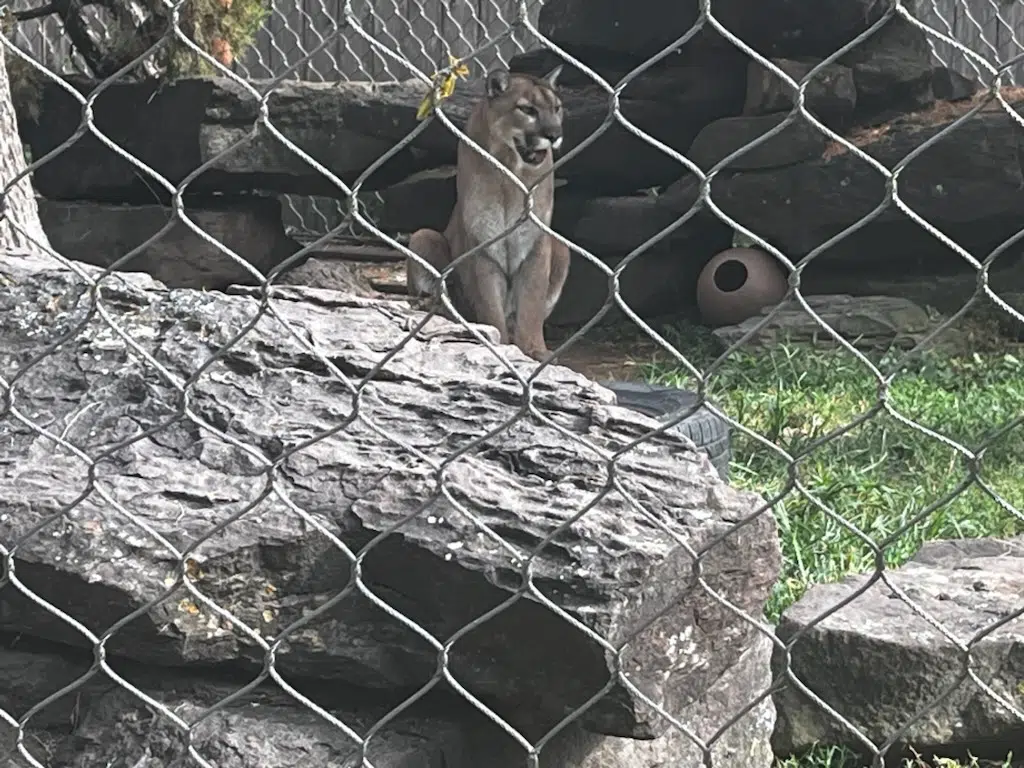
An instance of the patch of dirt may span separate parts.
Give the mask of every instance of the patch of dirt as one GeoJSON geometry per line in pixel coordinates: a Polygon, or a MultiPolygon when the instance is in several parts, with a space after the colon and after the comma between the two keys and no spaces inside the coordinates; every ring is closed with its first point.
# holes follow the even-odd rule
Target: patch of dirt
{"type": "MultiPolygon", "coordinates": [[[[592,328],[582,337],[574,340],[571,346],[560,354],[557,363],[580,373],[593,380],[637,380],[643,377],[644,367],[652,362],[661,348],[632,322],[626,321],[592,328]]],[[[549,348],[553,350],[570,338],[577,329],[567,328],[550,328],[546,334],[549,348]]]]}
{"type": "MultiPolygon", "coordinates": [[[[560,354],[557,363],[597,381],[610,380],[637,380],[643,377],[643,366],[650,362],[658,348],[653,342],[648,341],[648,347],[644,349],[635,343],[609,342],[584,338],[578,340],[567,350],[560,354]]],[[[549,339],[549,347],[554,349],[561,340],[549,339]]]]}

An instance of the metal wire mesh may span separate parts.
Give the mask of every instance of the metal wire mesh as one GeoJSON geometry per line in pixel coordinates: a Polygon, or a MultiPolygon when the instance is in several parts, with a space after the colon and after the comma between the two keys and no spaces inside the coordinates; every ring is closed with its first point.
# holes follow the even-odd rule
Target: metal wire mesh
{"type": "MultiPolygon", "coordinates": [[[[253,47],[231,67],[241,77],[260,80],[287,71],[289,77],[309,81],[369,80],[382,82],[406,79],[413,71],[369,45],[335,33],[342,14],[342,0],[304,0],[298,4],[284,0],[273,0],[267,23],[260,29],[253,47]],[[329,36],[334,42],[323,45],[329,36]]],[[[480,4],[469,0],[444,6],[414,0],[399,7],[399,0],[377,3],[355,0],[350,11],[368,31],[421,70],[428,71],[448,53],[462,58],[490,37],[505,32],[516,13],[515,3],[492,0],[480,4]]],[[[920,20],[964,46],[994,61],[1005,61],[1023,51],[1015,6],[991,0],[961,0],[953,4],[927,0],[914,13],[920,20]]],[[[60,74],[87,73],[89,68],[64,35],[59,19],[51,15],[17,25],[13,41],[50,69],[60,74]]],[[[334,228],[341,221],[348,222],[343,204],[329,199],[285,195],[285,216],[290,230],[313,237],[334,228]]],[[[539,45],[526,28],[517,28],[501,44],[484,50],[481,65],[507,64],[511,56],[539,45]]],[[[929,37],[928,43],[937,61],[969,76],[981,78],[983,74],[971,57],[963,55],[957,46],[929,37]]],[[[88,6],[84,12],[100,35],[109,31],[100,6],[88,6]]],[[[14,0],[10,7],[16,11],[37,7],[31,0],[14,0]]],[[[1004,75],[1005,84],[1016,84],[1019,67],[1011,67],[1004,75]]],[[[530,18],[535,22],[542,0],[527,2],[530,18]]]]}
{"type": "MultiPolygon", "coordinates": [[[[277,669],[276,655],[291,633],[355,591],[430,645],[438,653],[439,667],[428,684],[412,698],[417,698],[442,680],[521,744],[525,765],[539,766],[538,752],[556,732],[580,719],[606,692],[602,691],[569,715],[541,740],[533,744],[454,678],[446,664],[451,645],[507,607],[507,602],[447,638],[437,638],[373,591],[363,579],[361,569],[368,554],[415,516],[426,513],[432,503],[441,498],[473,524],[481,526],[483,534],[523,562],[524,583],[509,599],[527,595],[580,631],[593,634],[534,584],[530,566],[540,550],[570,525],[584,518],[591,507],[607,494],[619,493],[642,513],[646,508],[624,480],[624,461],[654,435],[666,431],[705,405],[734,428],[776,455],[790,467],[790,482],[737,527],[748,524],[790,494],[801,494],[821,512],[842,522],[875,551],[881,564],[884,546],[847,522],[821,498],[819,490],[806,485],[799,468],[802,456],[787,452],[702,398],[699,405],[611,453],[589,443],[558,423],[538,405],[535,384],[546,363],[527,376],[522,365],[512,365],[502,350],[479,330],[463,322],[465,327],[495,358],[521,389],[521,406],[505,424],[449,452],[441,461],[412,445],[400,441],[372,420],[372,408],[367,406],[375,381],[379,380],[390,361],[422,330],[430,315],[408,331],[401,342],[360,377],[345,373],[324,353],[314,339],[291,325],[281,310],[272,285],[285,268],[315,249],[320,242],[311,243],[270,274],[262,274],[245,261],[245,254],[234,253],[210,237],[190,219],[182,197],[190,181],[241,145],[240,141],[200,166],[182,184],[171,184],[150,167],[125,152],[98,130],[91,109],[84,109],[83,125],[87,130],[173,198],[174,217],[252,274],[262,284],[258,314],[216,352],[198,365],[186,381],[172,374],[141,342],[121,327],[107,307],[106,292],[114,282],[113,270],[129,265],[133,257],[147,245],[165,234],[163,230],[98,276],[84,271],[54,252],[53,258],[76,273],[91,297],[88,317],[65,332],[64,339],[81,332],[87,323],[106,323],[130,359],[158,374],[180,395],[179,403],[167,403],[171,417],[160,426],[132,435],[98,455],[90,455],[65,437],[46,427],[19,407],[19,393],[26,375],[40,360],[30,360],[0,382],[5,399],[0,415],[10,423],[16,423],[48,441],[67,456],[76,458],[87,471],[88,480],[79,497],[22,539],[0,543],[5,569],[1,588],[20,592],[84,639],[94,650],[96,663],[89,673],[37,705],[20,719],[0,709],[0,717],[19,733],[18,752],[32,766],[43,766],[23,744],[26,728],[34,713],[53,700],[75,692],[92,677],[104,674],[187,734],[196,727],[197,721],[188,722],[117,672],[109,665],[104,651],[111,638],[136,618],[145,614],[182,587],[194,601],[244,635],[264,653],[264,670],[239,693],[205,710],[199,721],[227,707],[243,694],[270,678],[296,701],[342,731],[363,750],[362,765],[372,765],[365,755],[369,737],[358,733],[294,688],[277,669]],[[329,540],[350,566],[352,578],[348,586],[310,616],[284,629],[271,641],[219,605],[199,587],[190,575],[193,555],[220,530],[239,521],[265,499],[270,498],[329,540]],[[349,415],[330,431],[311,435],[304,444],[287,449],[270,461],[262,450],[197,414],[189,407],[189,393],[201,375],[211,370],[255,325],[269,318],[277,320],[293,335],[296,344],[318,361],[349,395],[349,415]],[[19,577],[18,552],[29,537],[39,535],[46,526],[69,516],[90,497],[95,497],[157,542],[174,564],[172,580],[166,584],[167,589],[148,603],[100,633],[89,630],[82,621],[35,594],[19,577]],[[559,432],[565,440],[586,444],[589,451],[600,459],[607,482],[599,497],[562,523],[532,552],[524,552],[481,523],[459,500],[450,487],[452,466],[481,448],[489,438],[527,418],[543,422],[559,432]],[[217,527],[192,540],[188,547],[175,546],[106,491],[96,472],[105,458],[183,420],[203,434],[213,437],[249,456],[255,468],[253,483],[263,482],[254,501],[224,519],[217,527]],[[396,449],[429,466],[438,492],[411,515],[359,550],[353,550],[315,516],[298,506],[274,479],[285,459],[328,436],[348,429],[355,423],[395,443],[396,449]]],[[[890,168],[885,167],[852,142],[825,126],[804,105],[807,85],[824,68],[874,35],[897,15],[926,32],[934,43],[955,51],[989,82],[998,85],[998,75],[1018,63],[1002,55],[998,66],[987,59],[995,50],[975,52],[949,36],[948,32],[925,26],[905,3],[897,3],[872,26],[814,68],[798,83],[736,36],[716,18],[714,0],[704,0],[697,24],[616,83],[608,82],[586,64],[542,36],[535,24],[535,7],[525,3],[517,3],[502,22],[507,26],[498,34],[474,14],[464,24],[429,33],[412,31],[419,28],[415,19],[403,16],[399,32],[392,23],[399,9],[362,6],[355,3],[337,3],[333,10],[322,3],[315,13],[333,17],[335,29],[321,40],[335,39],[332,71],[316,70],[301,38],[285,24],[281,34],[266,33],[279,60],[272,61],[258,51],[235,72],[229,71],[175,30],[176,36],[261,105],[255,123],[332,182],[346,199],[354,200],[369,177],[391,157],[410,144],[433,121],[439,122],[480,153],[486,154],[446,115],[443,103],[429,123],[423,123],[366,170],[354,184],[347,184],[293,143],[274,124],[267,107],[271,92],[285,77],[321,75],[328,79],[363,75],[371,79],[396,78],[411,73],[428,86],[433,69],[442,65],[444,53],[492,55],[500,61],[509,44],[519,47],[508,23],[513,22],[522,30],[521,38],[536,39],[566,62],[584,72],[608,97],[609,119],[556,163],[556,170],[567,165],[615,123],[640,140],[671,157],[701,181],[699,198],[689,212],[627,255],[613,270],[597,257],[558,234],[531,212],[531,222],[569,247],[577,259],[585,260],[602,272],[616,288],[624,271],[641,255],[666,238],[702,209],[709,211],[737,232],[773,255],[788,273],[792,296],[843,352],[856,359],[877,383],[877,399],[860,418],[820,438],[808,451],[827,443],[884,412],[907,427],[956,450],[970,470],[958,493],[973,484],[997,501],[1007,514],[1024,521],[1024,515],[987,484],[979,471],[987,443],[972,448],[928,428],[899,412],[892,404],[888,395],[901,364],[883,370],[816,314],[801,292],[801,277],[811,263],[833,245],[857,232],[890,208],[895,208],[957,254],[978,273],[977,290],[969,303],[945,321],[903,358],[907,360],[962,318],[976,302],[988,300],[1022,324],[1024,316],[1000,298],[988,283],[988,271],[997,258],[1024,234],[1024,229],[979,260],[919,215],[899,195],[900,175],[912,160],[963,125],[987,105],[998,104],[1012,120],[1024,128],[1024,121],[995,86],[985,101],[980,102],[890,168]],[[631,123],[621,112],[619,100],[623,90],[650,68],[690,41],[702,28],[712,28],[751,59],[770,71],[798,93],[794,110],[784,122],[720,161],[706,173],[681,154],[631,123]],[[732,162],[770,139],[800,119],[876,170],[886,183],[886,196],[871,213],[822,244],[797,263],[761,237],[728,216],[714,200],[714,178],[732,162]],[[258,91],[244,77],[259,72],[274,78],[270,86],[258,91]],[[286,75],[279,75],[283,67],[289,69],[286,75]],[[282,42],[291,33],[293,41],[282,42]]],[[[959,637],[928,613],[894,582],[880,565],[875,574],[906,604],[945,637],[963,656],[963,673],[957,684],[968,680],[1024,723],[1024,714],[1017,703],[994,691],[973,667],[973,653],[981,638],[1024,613],[1024,602],[1013,615],[1004,616],[970,638],[959,637]]],[[[639,315],[616,293],[613,304],[670,356],[689,371],[702,395],[733,354],[774,318],[774,311],[701,371],[639,315]]],[[[801,639],[798,635],[785,646],[775,636],[772,628],[762,617],[749,615],[730,603],[706,581],[702,565],[709,552],[726,537],[719,537],[698,551],[652,516],[651,524],[676,539],[676,543],[692,555],[696,580],[709,596],[766,637],[784,652],[801,639]]],[[[895,724],[891,740],[877,745],[790,671],[783,682],[798,689],[857,737],[876,765],[880,767],[887,752],[911,724],[895,724]]],[[[700,739],[690,727],[643,693],[620,668],[616,682],[632,692],[693,741],[703,755],[702,764],[712,766],[712,746],[744,713],[739,713],[710,740],[700,739]]],[[[56,47],[34,56],[4,40],[7,57],[33,61],[40,72],[55,82],[60,82],[56,75],[74,68],[73,57],[56,54],[56,47]]],[[[362,215],[357,207],[349,208],[353,220],[411,258],[418,257],[362,215]]],[[[613,307],[608,305],[554,350],[555,356],[579,342],[613,307]]],[[[597,636],[591,638],[618,661],[628,640],[615,644],[597,636]]],[[[751,692],[748,710],[773,694],[771,689],[751,692]]],[[[61,150],[48,157],[35,159],[26,174],[46,163],[60,161],[61,150]]],[[[189,753],[196,765],[213,766],[212,762],[189,744],[189,753]]],[[[401,714],[404,704],[379,721],[369,736],[401,714]]],[[[917,519],[923,519],[947,499],[941,499],[921,511],[917,519]]],[[[111,77],[89,98],[89,104],[116,79],[111,77]]],[[[85,107],[88,101],[72,89],[65,89],[85,107]]],[[[3,192],[7,194],[21,178],[7,180],[3,192]]],[[[282,3],[274,12],[281,19],[287,19],[282,3]]],[[[475,257],[476,249],[461,256],[459,261],[475,257]]],[[[913,714],[914,719],[927,716],[927,710],[913,714]]],[[[334,232],[329,231],[320,240],[327,240],[334,232]]],[[[447,311],[457,314],[449,301],[447,311]]]]}

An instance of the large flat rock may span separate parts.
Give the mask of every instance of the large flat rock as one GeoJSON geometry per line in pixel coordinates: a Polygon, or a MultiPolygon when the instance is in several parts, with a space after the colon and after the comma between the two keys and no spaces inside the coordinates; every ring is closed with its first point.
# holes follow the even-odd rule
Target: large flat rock
{"type": "MultiPolygon", "coordinates": [[[[710,745],[711,765],[715,768],[738,766],[745,768],[772,768],[776,763],[769,736],[776,720],[771,695],[765,695],[772,683],[770,672],[765,674],[766,663],[770,658],[773,645],[769,637],[762,634],[744,654],[736,665],[711,686],[705,696],[674,716],[697,738],[710,745]]],[[[655,740],[641,740],[618,738],[586,733],[582,729],[569,727],[563,738],[552,743],[556,758],[550,765],[559,768],[658,768],[706,765],[703,753],[691,736],[675,726],[655,740]]]]}
{"type": "MultiPolygon", "coordinates": [[[[1015,615],[1024,609],[1024,536],[1006,540],[990,539],[927,542],[914,559],[887,576],[961,645],[972,646],[970,665],[976,676],[1010,707],[1005,706],[965,675],[965,653],[880,581],[868,587],[868,575],[851,577],[840,583],[817,585],[784,614],[776,631],[779,639],[792,645],[792,670],[802,683],[879,746],[905,727],[899,742],[921,749],[951,744],[980,756],[999,750],[999,745],[1020,738],[1024,672],[1024,621],[1015,615]],[[836,610],[841,601],[854,600],[836,610]]],[[[779,719],[773,741],[779,754],[805,750],[815,743],[854,745],[854,737],[795,687],[790,686],[775,696],[779,719]]],[[[783,674],[785,658],[777,651],[774,660],[776,675],[783,674]]]]}
{"type": "MultiPolygon", "coordinates": [[[[548,367],[536,379],[534,403],[541,417],[520,417],[521,389],[502,364],[464,329],[435,319],[426,338],[409,340],[362,391],[357,413],[344,377],[357,381],[401,344],[416,313],[402,305],[307,288],[277,288],[271,316],[250,296],[165,289],[144,275],[126,273],[107,279],[100,292],[107,316],[160,364],[162,371],[131,352],[98,312],[84,280],[67,271],[30,271],[8,256],[0,283],[0,377],[16,381],[11,399],[21,414],[62,435],[65,445],[8,415],[0,448],[0,543],[17,547],[17,577],[34,592],[98,634],[137,611],[105,644],[109,653],[153,664],[263,668],[262,645],[174,582],[182,577],[261,637],[279,639],[276,666],[290,677],[340,680],[378,690],[408,690],[427,683],[438,667],[437,647],[354,588],[351,559],[332,537],[361,554],[360,579],[378,597],[441,642],[503,605],[502,609],[454,641],[448,664],[457,681],[504,711],[530,711],[553,724],[611,683],[607,692],[583,717],[587,728],[612,735],[651,737],[667,726],[617,675],[614,654],[566,619],[567,615],[621,650],[622,670],[652,700],[674,710],[685,706],[735,662],[757,631],[697,584],[692,551],[701,552],[702,576],[720,595],[753,616],[759,614],[780,566],[774,520],[765,512],[744,525],[761,500],[724,484],[704,454],[681,436],[652,437],[616,462],[617,492],[607,493],[608,470],[592,447],[613,452],[656,425],[651,419],[612,405],[613,394],[563,367],[548,367]],[[469,452],[445,468],[442,496],[433,463],[449,460],[460,448],[469,452]],[[526,560],[538,593],[522,594],[526,560]],[[539,600],[541,594],[565,612],[561,617],[539,600]]],[[[0,629],[72,644],[91,644],[68,623],[9,589],[0,592],[0,629]]],[[[536,366],[508,346],[501,350],[525,376],[536,366]]]]}
{"type": "MultiPolygon", "coordinates": [[[[236,695],[245,683],[168,673],[162,677],[148,670],[133,669],[130,679],[165,709],[157,710],[101,673],[61,702],[75,709],[62,734],[56,727],[41,731],[37,718],[31,719],[24,745],[42,764],[62,768],[87,768],[151,764],[179,768],[195,763],[189,755],[189,746],[210,763],[225,768],[282,768],[293,766],[300,755],[323,765],[354,766],[362,764],[359,743],[334,723],[273,686],[262,686],[221,708],[217,706],[236,695]],[[191,727],[191,745],[178,725],[165,715],[167,711],[191,727]]],[[[378,768],[470,768],[489,756],[481,752],[482,717],[457,706],[435,700],[398,715],[382,726],[367,742],[366,758],[378,768]]],[[[393,709],[391,702],[360,700],[357,691],[347,691],[317,705],[361,738],[393,709]]],[[[21,653],[11,656],[28,661],[33,669],[55,662],[54,657],[21,653]]],[[[494,764],[496,768],[514,768],[510,760],[494,764]]],[[[26,768],[30,763],[16,761],[11,765],[26,768]]]]}

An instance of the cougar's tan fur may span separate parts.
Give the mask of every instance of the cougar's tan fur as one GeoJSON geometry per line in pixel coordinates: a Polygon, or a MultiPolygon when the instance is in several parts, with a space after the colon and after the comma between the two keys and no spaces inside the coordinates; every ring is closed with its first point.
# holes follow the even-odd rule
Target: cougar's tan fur
{"type": "MultiPolygon", "coordinates": [[[[512,343],[540,362],[551,357],[543,335],[543,324],[559,300],[568,272],[570,257],[568,249],[527,218],[506,235],[457,264],[448,282],[455,308],[469,321],[493,326],[499,329],[502,344],[512,343]]],[[[562,105],[556,89],[560,66],[543,78],[497,69],[486,75],[486,95],[475,105],[464,132],[533,191],[534,213],[549,226],[553,213],[554,180],[551,172],[553,154],[562,144],[562,105]]],[[[456,179],[457,202],[444,233],[428,229],[417,230],[410,239],[409,248],[440,272],[461,254],[496,237],[513,226],[525,212],[527,198],[510,179],[466,143],[459,142],[456,179]]],[[[406,261],[409,294],[432,294],[436,285],[433,276],[412,259],[406,261]]]]}

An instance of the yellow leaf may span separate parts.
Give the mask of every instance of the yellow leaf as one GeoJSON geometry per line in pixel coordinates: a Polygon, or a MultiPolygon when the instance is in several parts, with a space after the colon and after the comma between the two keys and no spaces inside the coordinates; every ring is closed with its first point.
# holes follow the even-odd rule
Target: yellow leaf
{"type": "Polygon", "coordinates": [[[434,91],[430,90],[427,94],[419,106],[416,115],[417,121],[422,121],[433,111],[434,101],[434,91]]]}
{"type": "Polygon", "coordinates": [[[198,606],[186,597],[179,602],[179,609],[189,614],[194,615],[198,614],[200,612],[198,606]]]}
{"type": "Polygon", "coordinates": [[[463,62],[449,54],[449,72],[445,74],[435,72],[430,90],[419,105],[416,116],[417,121],[421,121],[427,118],[433,111],[437,103],[451,96],[454,92],[458,79],[468,77],[470,73],[468,66],[463,62]]]}
{"type": "Polygon", "coordinates": [[[439,91],[441,99],[444,99],[450,97],[454,91],[457,80],[457,76],[453,73],[449,73],[441,83],[439,91]]]}

